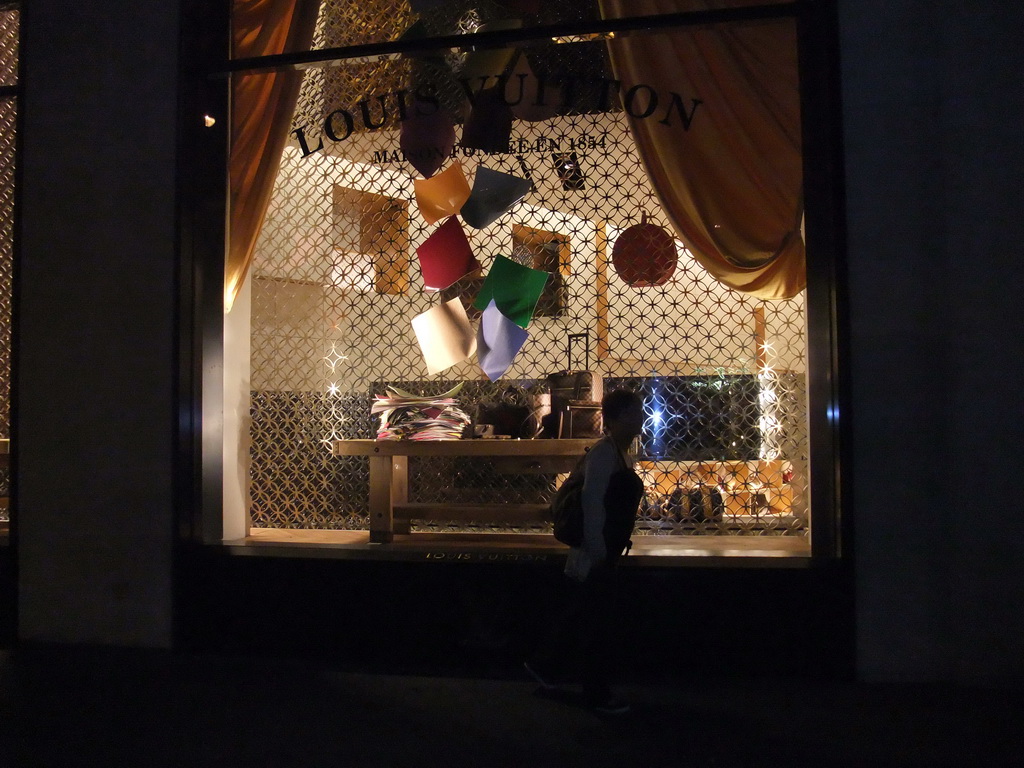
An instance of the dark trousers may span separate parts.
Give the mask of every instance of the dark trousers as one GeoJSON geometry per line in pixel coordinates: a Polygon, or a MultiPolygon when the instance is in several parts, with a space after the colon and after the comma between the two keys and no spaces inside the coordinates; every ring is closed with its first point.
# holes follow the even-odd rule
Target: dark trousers
{"type": "Polygon", "coordinates": [[[621,612],[618,608],[619,595],[617,574],[613,567],[601,566],[594,568],[583,583],[565,577],[566,592],[562,609],[551,627],[547,640],[533,658],[537,666],[558,678],[574,679],[582,685],[584,695],[588,702],[596,703],[607,699],[610,694],[609,680],[613,669],[617,635],[621,612]]]}

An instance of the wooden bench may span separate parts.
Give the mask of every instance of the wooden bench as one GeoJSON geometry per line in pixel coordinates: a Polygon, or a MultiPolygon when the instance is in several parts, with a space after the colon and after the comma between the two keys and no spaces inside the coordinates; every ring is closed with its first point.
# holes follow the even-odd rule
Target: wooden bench
{"type": "Polygon", "coordinates": [[[369,485],[370,541],[382,543],[391,542],[395,533],[408,533],[411,520],[493,521],[523,523],[547,519],[547,504],[442,504],[410,502],[408,498],[408,461],[410,457],[488,457],[498,471],[511,474],[542,473],[558,474],[570,472],[580,457],[595,443],[596,439],[544,439],[522,440],[478,439],[427,441],[379,441],[367,439],[337,440],[332,445],[334,456],[367,456],[369,460],[370,481],[369,485]]]}

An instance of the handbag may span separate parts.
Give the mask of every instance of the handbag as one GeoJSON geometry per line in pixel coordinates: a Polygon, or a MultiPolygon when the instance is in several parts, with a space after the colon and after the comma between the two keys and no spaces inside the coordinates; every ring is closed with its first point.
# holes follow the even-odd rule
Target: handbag
{"type": "Polygon", "coordinates": [[[670,518],[678,522],[703,523],[720,522],[723,518],[725,508],[724,499],[719,489],[715,486],[702,483],[689,488],[678,485],[670,497],[668,507],[670,518]]]}
{"type": "Polygon", "coordinates": [[[568,418],[567,427],[562,429],[562,437],[575,438],[597,438],[601,436],[603,431],[603,423],[600,403],[595,401],[577,400],[570,400],[566,411],[568,418]]]}
{"type": "Polygon", "coordinates": [[[514,438],[532,438],[536,430],[531,421],[531,411],[529,407],[506,402],[483,402],[478,405],[477,414],[474,425],[493,425],[492,433],[496,435],[507,435],[514,438]]]}
{"type": "MultiPolygon", "coordinates": [[[[603,380],[591,371],[561,371],[547,376],[547,385],[550,392],[551,410],[546,422],[543,436],[566,438],[575,436],[584,437],[599,437],[601,433],[600,428],[586,430],[581,427],[576,427],[581,434],[573,435],[573,416],[570,412],[570,405],[573,401],[580,403],[597,404],[599,418],[599,404],[603,394],[603,380]]],[[[582,419],[576,423],[582,423],[582,419]]]]}

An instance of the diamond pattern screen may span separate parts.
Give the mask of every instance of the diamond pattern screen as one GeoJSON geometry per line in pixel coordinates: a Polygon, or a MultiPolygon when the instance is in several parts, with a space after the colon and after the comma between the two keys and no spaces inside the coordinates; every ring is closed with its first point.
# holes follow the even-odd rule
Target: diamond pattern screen
{"type": "MultiPolygon", "coordinates": [[[[11,336],[12,304],[15,142],[17,103],[13,95],[0,98],[0,438],[9,439],[10,433],[11,336]]],[[[17,81],[20,13],[17,9],[0,10],[0,86],[15,86],[17,81]]],[[[9,464],[4,460],[0,465],[0,498],[6,502],[10,492],[9,464]]],[[[4,502],[0,509],[0,523],[9,521],[9,509],[4,502]]]]}
{"type": "MultiPolygon", "coordinates": [[[[806,321],[803,294],[786,301],[763,301],[728,289],[709,276],[677,238],[642,165],[621,105],[597,109],[583,97],[567,97],[549,114],[513,114],[508,128],[502,110],[482,122],[470,118],[461,77],[483,65],[474,52],[446,50],[413,58],[344,62],[307,71],[251,270],[251,514],[255,527],[365,530],[369,524],[369,471],[366,457],[331,455],[334,440],[375,437],[381,425],[370,406],[390,386],[419,395],[438,395],[461,383],[456,400],[475,430],[529,439],[551,428],[552,374],[589,370],[588,384],[569,399],[585,401],[622,386],[643,395],[647,419],[637,449],[645,490],[638,535],[809,535],[806,321]],[[477,298],[504,290],[486,277],[507,260],[508,275],[543,273],[544,283],[528,316],[525,341],[494,381],[483,372],[480,351],[436,369],[412,320],[427,315],[476,334],[487,309],[477,298]],[[617,238],[643,222],[667,233],[672,275],[629,285],[614,257],[617,238]],[[412,121],[396,94],[410,94],[427,84],[447,122],[412,121]],[[430,244],[439,244],[452,274],[434,278],[430,244]],[[465,322],[442,311],[454,300],[465,312],[465,322]]],[[[409,499],[436,505],[490,502],[546,503],[563,476],[555,472],[513,472],[488,458],[425,456],[409,459],[409,499]]],[[[329,47],[396,38],[420,19],[432,34],[456,34],[499,19],[507,9],[495,3],[431,3],[418,15],[405,3],[328,3],[322,5],[316,45],[329,47]]],[[[552,79],[571,72],[581,80],[611,75],[604,40],[535,43],[497,66],[523,66],[552,79]]],[[[547,524],[433,519],[413,521],[413,530],[544,532],[547,524]]],[[[575,434],[594,434],[594,410],[581,405],[571,412],[575,434]]]]}

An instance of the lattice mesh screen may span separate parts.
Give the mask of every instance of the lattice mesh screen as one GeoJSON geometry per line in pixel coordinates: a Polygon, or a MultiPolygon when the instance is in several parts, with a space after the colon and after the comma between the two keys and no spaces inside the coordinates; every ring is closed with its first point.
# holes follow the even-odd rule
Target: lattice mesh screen
{"type": "MultiPolygon", "coordinates": [[[[618,234],[644,219],[672,231],[645,174],[621,111],[589,108],[585,92],[567,100],[558,114],[532,122],[516,118],[505,150],[489,154],[459,147],[443,167],[459,163],[470,184],[481,166],[526,179],[533,185],[524,199],[490,225],[462,227],[486,275],[498,253],[551,274],[524,345],[503,378],[491,383],[473,358],[430,375],[410,321],[441,302],[459,296],[475,325],[478,315],[471,307],[481,279],[471,274],[443,292],[425,291],[416,249],[442,225],[424,220],[413,185],[420,174],[400,151],[400,113],[394,93],[427,82],[459,124],[468,109],[458,74],[473,61],[447,52],[442,58],[349,64],[307,72],[293,125],[305,138],[310,155],[295,140],[287,148],[257,247],[252,278],[252,515],[261,527],[367,528],[369,471],[365,457],[331,457],[332,440],[375,437],[378,421],[370,416],[371,399],[389,384],[431,395],[464,381],[459,404],[478,422],[504,402],[504,414],[520,414],[511,430],[531,437],[544,407],[546,376],[567,369],[589,369],[607,390],[621,385],[643,393],[649,418],[640,446],[640,468],[647,488],[638,533],[804,535],[809,531],[805,366],[805,315],[802,295],[789,301],[763,303],[714,282],[678,241],[676,273],[662,286],[639,288],[624,283],[610,261],[618,234]],[[339,121],[335,141],[323,135],[324,115],[342,108],[353,117],[352,131],[339,121]]],[[[410,499],[440,504],[480,501],[547,502],[558,482],[557,474],[509,474],[484,459],[423,458],[410,460],[410,499]]],[[[531,70],[552,78],[571,72],[583,80],[608,72],[603,41],[531,47],[531,70]]],[[[363,42],[358,30],[393,22],[392,38],[411,18],[401,11],[352,24],[350,3],[325,3],[319,35],[335,45],[363,42]]],[[[415,523],[422,530],[544,530],[543,525],[512,527],[487,521],[471,524],[432,520],[415,523]]],[[[474,22],[466,12],[448,15],[449,32],[474,22]]],[[[471,5],[486,16],[487,3],[471,5]]]]}
{"type": "Polygon", "coordinates": [[[0,85],[14,85],[17,81],[19,48],[20,11],[16,9],[0,10],[0,85]]]}
{"type": "MultiPolygon", "coordinates": [[[[13,220],[15,150],[16,102],[13,97],[0,100],[0,438],[10,438],[11,327],[11,318],[13,259],[13,220]]],[[[0,10],[0,85],[14,85],[17,81],[18,47],[20,15],[18,9],[0,10]]],[[[9,497],[9,470],[7,462],[0,463],[0,498],[9,497]]],[[[0,510],[0,521],[8,521],[8,509],[4,505],[0,510]]]]}
{"type": "Polygon", "coordinates": [[[16,102],[12,99],[0,101],[0,438],[9,438],[10,416],[11,324],[12,279],[12,254],[14,181],[16,102]]]}

